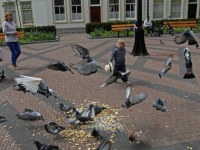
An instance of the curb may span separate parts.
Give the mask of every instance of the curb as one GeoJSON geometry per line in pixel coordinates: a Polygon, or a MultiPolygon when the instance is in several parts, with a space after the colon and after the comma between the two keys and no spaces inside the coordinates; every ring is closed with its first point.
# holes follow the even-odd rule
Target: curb
{"type": "MultiPolygon", "coordinates": [[[[32,44],[41,43],[54,42],[58,42],[60,38],[59,35],[56,35],[56,39],[54,40],[47,40],[41,41],[27,42],[22,43],[18,42],[21,44],[32,44]]],[[[6,46],[8,44],[4,43],[6,44],[0,44],[0,46],[6,46]]]]}

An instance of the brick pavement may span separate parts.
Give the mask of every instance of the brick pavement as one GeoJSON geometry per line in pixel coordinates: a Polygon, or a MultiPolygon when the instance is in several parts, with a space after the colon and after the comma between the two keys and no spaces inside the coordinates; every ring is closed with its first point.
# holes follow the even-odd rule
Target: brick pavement
{"type": "MultiPolygon", "coordinates": [[[[200,81],[199,59],[200,51],[193,46],[188,46],[187,44],[175,45],[173,41],[173,37],[169,35],[164,35],[161,39],[165,42],[164,46],[160,44],[159,37],[145,37],[146,47],[151,56],[141,57],[133,57],[129,54],[132,49],[134,41],[134,37],[123,37],[126,43],[127,55],[127,69],[132,71],[129,79],[132,84],[131,91],[131,95],[142,93],[148,93],[147,99],[141,103],[133,106],[129,109],[122,108],[121,105],[125,100],[125,85],[119,80],[118,84],[113,84],[103,88],[98,87],[111,75],[100,69],[96,74],[89,76],[80,76],[75,69],[74,75],[69,72],[58,72],[46,69],[46,65],[57,60],[61,60],[67,64],[81,60],[72,50],[70,46],[71,43],[77,43],[89,49],[92,56],[103,68],[108,60],[111,48],[115,45],[117,38],[95,39],[89,39],[85,37],[84,33],[61,33],[59,42],[55,42],[35,44],[29,44],[21,45],[22,50],[22,54],[19,59],[18,63],[22,70],[13,70],[10,64],[9,55],[11,54],[6,46],[2,47],[6,60],[0,63],[0,69],[5,71],[6,77],[0,84],[0,99],[1,115],[7,117],[8,121],[0,123],[0,130],[1,134],[0,147],[1,150],[35,150],[36,146],[32,143],[32,139],[38,140],[44,143],[57,145],[63,150],[72,150],[79,149],[88,150],[97,147],[98,143],[94,138],[84,144],[76,145],[71,138],[64,138],[58,137],[48,134],[43,130],[43,121],[25,121],[17,119],[16,113],[22,112],[25,108],[31,108],[43,114],[46,123],[51,120],[58,121],[68,130],[71,126],[66,124],[63,113],[59,110],[58,106],[59,102],[71,105],[73,104],[78,105],[84,104],[88,101],[103,103],[108,105],[112,108],[119,108],[119,113],[118,118],[121,118],[119,124],[124,129],[117,129],[113,132],[105,131],[100,131],[108,136],[114,133],[115,135],[112,150],[129,150],[133,149],[140,150],[183,150],[191,147],[195,150],[200,149],[200,105],[199,101],[200,91],[199,81],[200,81]],[[15,91],[11,87],[14,82],[13,78],[20,75],[21,74],[42,78],[55,92],[58,96],[58,100],[52,97],[48,98],[37,94],[35,96],[31,94],[15,91]],[[183,76],[185,72],[184,60],[182,50],[184,46],[188,47],[192,54],[193,67],[196,78],[189,80],[183,80],[183,76]],[[158,74],[163,68],[165,62],[169,54],[174,54],[172,68],[161,80],[158,74]],[[156,111],[152,106],[153,101],[159,97],[165,99],[167,103],[167,112],[156,111]],[[132,130],[141,132],[140,141],[140,145],[129,145],[128,134],[132,130]],[[86,145],[91,143],[91,146],[86,145]]],[[[200,34],[197,34],[197,39],[200,43],[200,34]]],[[[89,128],[85,131],[89,133],[89,128]]]]}

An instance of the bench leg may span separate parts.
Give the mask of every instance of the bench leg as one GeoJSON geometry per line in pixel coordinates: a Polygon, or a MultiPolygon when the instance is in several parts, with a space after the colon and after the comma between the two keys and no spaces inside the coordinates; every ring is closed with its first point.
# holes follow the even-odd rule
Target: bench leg
{"type": "Polygon", "coordinates": [[[119,30],[118,32],[118,38],[119,36],[119,30]]]}
{"type": "Polygon", "coordinates": [[[127,32],[127,37],[129,34],[129,29],[127,32]]]}

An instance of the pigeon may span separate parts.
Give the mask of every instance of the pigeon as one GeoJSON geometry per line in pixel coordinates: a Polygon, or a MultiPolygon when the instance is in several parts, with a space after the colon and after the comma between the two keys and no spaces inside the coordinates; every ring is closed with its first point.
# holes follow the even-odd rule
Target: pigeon
{"type": "Polygon", "coordinates": [[[164,42],[160,40],[160,44],[166,44],[164,42]]]}
{"type": "Polygon", "coordinates": [[[153,107],[157,110],[159,110],[163,112],[166,112],[166,108],[165,105],[166,103],[164,99],[161,99],[159,98],[153,102],[153,107]]]}
{"type": "Polygon", "coordinates": [[[56,94],[54,93],[52,89],[49,88],[46,84],[43,79],[34,77],[20,75],[20,77],[14,79],[17,84],[13,85],[14,88],[17,88],[18,91],[23,91],[24,93],[28,92],[34,94],[34,93],[38,93],[43,95],[47,97],[47,98],[52,95],[53,96],[56,98],[57,98],[56,94]]]}
{"type": "Polygon", "coordinates": [[[57,70],[65,72],[65,71],[69,71],[73,74],[74,74],[71,69],[67,66],[66,66],[64,62],[60,61],[56,62],[53,63],[48,65],[47,68],[49,69],[56,70],[57,72],[57,70]]]}
{"type": "Polygon", "coordinates": [[[38,150],[59,150],[59,147],[57,146],[52,145],[42,144],[38,141],[35,141],[32,143],[36,144],[38,150]]]}
{"type": "Polygon", "coordinates": [[[103,138],[100,134],[99,130],[98,130],[95,128],[94,127],[91,133],[91,137],[92,136],[96,138],[101,138],[99,139],[103,138]]]}
{"type": "Polygon", "coordinates": [[[2,72],[0,74],[0,81],[1,81],[5,78],[7,77],[4,75],[4,71],[2,69],[2,72]]]}
{"type": "Polygon", "coordinates": [[[6,117],[2,116],[0,116],[0,122],[2,122],[7,121],[6,117]]]}
{"type": "Polygon", "coordinates": [[[85,110],[84,109],[82,113],[79,113],[74,107],[73,110],[75,112],[75,116],[77,120],[81,121],[82,122],[91,121],[94,119],[90,116],[92,115],[88,115],[87,117],[88,112],[90,112],[90,111],[87,107],[85,110]],[[89,111],[86,111],[87,108],[89,111]]]}
{"type": "Polygon", "coordinates": [[[186,42],[187,41],[188,41],[188,45],[196,45],[197,48],[199,46],[195,38],[194,33],[192,30],[190,32],[188,29],[184,29],[186,30],[180,34],[182,35],[176,37],[174,40],[175,43],[178,44],[182,44],[186,42]]]}
{"type": "Polygon", "coordinates": [[[73,109],[74,107],[69,106],[65,105],[62,103],[60,103],[59,107],[61,111],[67,112],[73,109]]]}
{"type": "Polygon", "coordinates": [[[80,113],[82,117],[92,118],[95,117],[95,109],[94,104],[91,104],[88,106],[80,113]]]}
{"type": "Polygon", "coordinates": [[[78,65],[77,69],[79,74],[84,75],[89,75],[93,74],[97,72],[98,68],[102,69],[96,61],[90,57],[88,49],[85,48],[81,46],[76,44],[72,44],[71,46],[74,52],[75,52],[81,57],[83,57],[81,58],[85,60],[84,61],[82,60],[83,61],[76,63],[78,64],[73,64],[71,65],[73,69],[73,66],[77,66],[78,65]]]}
{"type": "Polygon", "coordinates": [[[138,140],[138,136],[140,136],[140,134],[136,132],[132,131],[129,136],[128,139],[129,137],[130,144],[133,142],[137,142],[138,140]]]}
{"type": "Polygon", "coordinates": [[[102,110],[106,109],[106,107],[102,107],[97,105],[94,105],[93,104],[92,109],[94,109],[95,116],[99,114],[99,112],[100,114],[102,110]]]}
{"type": "Polygon", "coordinates": [[[73,119],[75,118],[70,118],[69,116],[66,116],[66,120],[69,124],[74,125],[80,125],[82,123],[78,120],[73,119]]]}
{"type": "Polygon", "coordinates": [[[111,150],[111,145],[112,147],[111,141],[110,143],[109,138],[105,138],[100,144],[98,148],[95,150],[111,150]]]}
{"type": "Polygon", "coordinates": [[[31,109],[25,109],[24,112],[20,113],[22,114],[17,114],[15,115],[19,118],[17,119],[28,120],[43,120],[44,122],[44,119],[42,115],[38,112],[35,111],[31,109]]]}
{"type": "Polygon", "coordinates": [[[114,70],[113,73],[105,83],[100,86],[100,87],[104,87],[111,84],[115,82],[120,78],[125,75],[130,75],[131,71],[126,71],[124,74],[123,72],[114,70]]]}
{"type": "Polygon", "coordinates": [[[44,125],[45,131],[52,134],[56,135],[63,130],[65,130],[65,127],[63,127],[52,121],[48,122],[50,123],[44,125]]]}
{"type": "Polygon", "coordinates": [[[159,73],[159,77],[162,78],[164,74],[168,72],[171,68],[172,64],[173,55],[172,54],[170,55],[169,56],[166,62],[163,70],[159,73]]]}
{"type": "Polygon", "coordinates": [[[144,100],[145,100],[148,95],[149,94],[138,94],[130,98],[130,85],[128,85],[126,89],[126,101],[125,102],[122,106],[126,108],[130,108],[131,106],[139,103],[144,100]]]}
{"type": "Polygon", "coordinates": [[[195,76],[192,71],[192,67],[191,54],[188,48],[186,46],[183,51],[183,53],[185,57],[185,66],[186,70],[185,68],[186,72],[183,78],[186,79],[196,78],[195,77],[195,76]]]}

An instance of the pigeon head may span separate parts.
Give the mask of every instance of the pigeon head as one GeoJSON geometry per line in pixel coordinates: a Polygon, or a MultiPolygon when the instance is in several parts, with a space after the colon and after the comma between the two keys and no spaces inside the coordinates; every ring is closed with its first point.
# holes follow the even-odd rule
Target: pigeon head
{"type": "Polygon", "coordinates": [[[189,49],[186,47],[184,47],[183,52],[184,56],[185,54],[185,53],[189,52],[189,49]]]}
{"type": "Polygon", "coordinates": [[[44,121],[44,119],[42,115],[38,117],[40,118],[39,119],[44,121]]]}
{"type": "Polygon", "coordinates": [[[38,141],[35,141],[32,143],[36,144],[38,150],[40,150],[43,145],[38,141]]]}
{"type": "Polygon", "coordinates": [[[45,95],[48,96],[50,96],[51,95],[55,97],[56,99],[57,97],[55,93],[54,93],[52,89],[49,88],[49,95],[45,95]]]}

